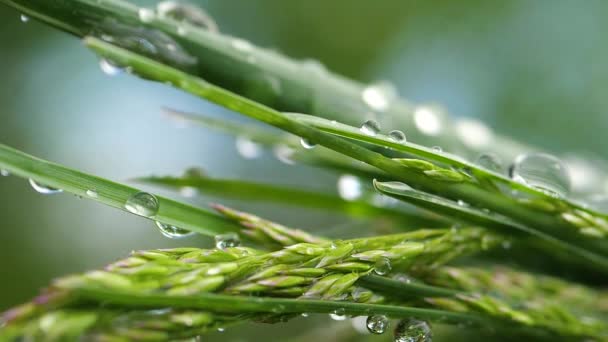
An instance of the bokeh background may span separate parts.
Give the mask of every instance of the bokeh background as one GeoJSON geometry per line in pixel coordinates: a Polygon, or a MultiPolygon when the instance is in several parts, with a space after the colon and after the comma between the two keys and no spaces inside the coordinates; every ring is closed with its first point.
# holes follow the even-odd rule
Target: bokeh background
{"type": "MultiPolygon", "coordinates": [[[[248,39],[258,45],[275,48],[292,57],[318,59],[333,71],[361,81],[390,80],[404,97],[411,100],[442,103],[453,116],[479,118],[496,131],[552,151],[566,151],[605,159],[608,155],[603,145],[608,124],[608,46],[606,42],[608,1],[590,0],[583,2],[548,0],[485,1],[319,0],[208,0],[198,2],[215,18],[222,32],[248,39]]],[[[31,20],[23,24],[19,12],[0,6],[0,142],[40,157],[118,181],[151,174],[178,174],[190,166],[201,166],[212,175],[268,181],[324,189],[334,187],[336,177],[312,168],[285,166],[267,154],[255,160],[243,160],[235,150],[234,138],[198,128],[182,128],[160,114],[163,106],[239,120],[240,116],[166,86],[144,81],[126,74],[110,77],[100,71],[96,57],[84,48],[79,40],[31,20]]],[[[98,267],[137,249],[209,244],[208,239],[196,238],[174,241],[162,237],[150,221],[68,195],[40,196],[23,179],[0,176],[0,311],[26,300],[56,276],[98,267]]],[[[234,201],[228,203],[303,228],[333,227],[353,223],[322,213],[234,201]]],[[[203,207],[213,198],[199,198],[188,200],[203,207]]],[[[139,1],[141,5],[154,6],[155,1],[139,1]]],[[[259,335],[269,333],[262,328],[254,327],[259,335]]],[[[295,325],[297,329],[306,329],[306,323],[295,325]]]]}

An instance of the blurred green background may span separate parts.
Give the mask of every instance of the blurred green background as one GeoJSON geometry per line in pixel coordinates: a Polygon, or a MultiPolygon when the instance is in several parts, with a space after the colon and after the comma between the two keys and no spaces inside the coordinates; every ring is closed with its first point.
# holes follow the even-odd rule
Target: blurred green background
{"type": "MultiPolygon", "coordinates": [[[[388,80],[396,84],[403,97],[416,101],[431,101],[443,104],[453,116],[481,118],[497,132],[555,151],[567,151],[606,159],[603,139],[608,123],[605,113],[608,103],[608,46],[606,41],[608,1],[508,1],[296,0],[209,0],[200,2],[218,23],[222,32],[245,38],[261,46],[275,48],[294,58],[316,58],[332,70],[361,81],[388,80]]],[[[334,186],[335,177],[313,168],[285,166],[266,154],[261,158],[247,161],[239,157],[231,137],[197,128],[180,128],[161,114],[160,106],[238,119],[237,115],[163,85],[147,82],[128,75],[109,77],[100,71],[96,57],[74,38],[31,20],[24,24],[16,11],[0,6],[0,142],[41,157],[114,180],[125,181],[133,177],[154,174],[178,174],[191,165],[202,166],[212,175],[272,181],[322,189],[334,186]]],[[[68,195],[42,196],[34,192],[23,179],[3,176],[0,180],[0,310],[6,309],[31,297],[53,277],[98,267],[137,249],[210,244],[204,237],[173,241],[163,238],[150,221],[68,195]]],[[[238,209],[250,210],[298,227],[324,229],[346,222],[322,212],[311,212],[232,201],[238,209]]],[[[190,201],[203,206],[213,199],[199,198],[190,201]]],[[[155,1],[138,1],[152,7],[155,1]]]]}

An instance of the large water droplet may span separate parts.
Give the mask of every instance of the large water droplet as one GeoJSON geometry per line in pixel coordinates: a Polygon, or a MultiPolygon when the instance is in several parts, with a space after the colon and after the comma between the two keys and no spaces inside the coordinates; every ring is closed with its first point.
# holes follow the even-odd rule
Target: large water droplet
{"type": "Polygon", "coordinates": [[[145,23],[148,23],[155,19],[155,14],[153,10],[152,9],[144,8],[140,8],[138,11],[138,15],[140,20],[145,23]]]}
{"type": "Polygon", "coordinates": [[[283,144],[279,144],[279,145],[274,146],[273,151],[274,156],[280,161],[286,164],[291,165],[295,164],[294,160],[293,159],[293,154],[296,152],[292,148],[288,146],[283,144]]]}
{"type": "Polygon", "coordinates": [[[398,130],[393,130],[388,133],[389,138],[395,142],[401,143],[406,142],[406,137],[404,133],[402,131],[398,130]]]}
{"type": "Polygon", "coordinates": [[[214,239],[215,239],[215,245],[217,249],[224,249],[234,247],[238,247],[240,244],[240,240],[239,236],[235,233],[226,233],[228,234],[224,234],[216,235],[214,239]]]}
{"type": "Polygon", "coordinates": [[[435,136],[439,134],[442,130],[442,122],[438,112],[429,106],[419,106],[414,109],[414,122],[419,131],[423,133],[428,135],[435,136]]]}
{"type": "Polygon", "coordinates": [[[121,68],[117,66],[112,62],[106,59],[102,58],[99,62],[100,69],[106,74],[110,76],[118,75],[122,70],[121,68]]]}
{"type": "Polygon", "coordinates": [[[398,324],[395,330],[394,335],[394,342],[432,342],[432,332],[430,327],[427,322],[415,319],[408,319],[406,320],[401,320],[398,324]]]}
{"type": "Polygon", "coordinates": [[[379,112],[383,112],[387,110],[398,95],[396,90],[393,85],[387,82],[378,82],[380,83],[373,84],[365,88],[364,89],[361,94],[362,100],[373,110],[379,112]]]}
{"type": "Polygon", "coordinates": [[[509,170],[510,177],[515,181],[537,189],[551,196],[561,198],[568,194],[570,187],[570,182],[566,168],[559,159],[551,155],[542,153],[531,153],[521,155],[516,158],[509,170]]]}
{"type": "Polygon", "coordinates": [[[10,175],[10,172],[9,171],[4,169],[0,169],[0,176],[5,176],[5,177],[10,175]]]}
{"type": "Polygon", "coordinates": [[[125,208],[132,213],[142,216],[149,217],[156,215],[159,209],[159,203],[157,199],[154,195],[144,192],[139,192],[129,197],[125,204],[125,208]]]}
{"type": "Polygon", "coordinates": [[[370,136],[376,136],[380,131],[381,130],[379,124],[374,120],[367,120],[361,125],[360,130],[363,133],[370,136]]]}
{"type": "Polygon", "coordinates": [[[382,257],[375,263],[374,268],[374,273],[375,273],[382,276],[388,274],[391,270],[392,268],[391,263],[389,259],[385,257],[382,257]]]}
{"type": "Polygon", "coordinates": [[[345,311],[343,308],[339,308],[335,310],[334,311],[334,312],[330,314],[330,318],[337,321],[342,321],[346,319],[345,311]]]}
{"type": "Polygon", "coordinates": [[[496,155],[492,153],[483,153],[477,158],[476,163],[480,166],[486,169],[499,173],[501,173],[503,168],[501,158],[496,155]]]}
{"type": "Polygon", "coordinates": [[[373,334],[382,334],[385,332],[389,325],[389,321],[386,315],[372,315],[367,318],[366,325],[369,332],[373,334]]]}
{"type": "Polygon", "coordinates": [[[261,147],[250,139],[248,137],[240,136],[235,141],[237,151],[243,158],[248,159],[253,159],[257,158],[261,155],[262,151],[261,147]]]}
{"type": "Polygon", "coordinates": [[[178,1],[169,0],[171,1],[163,1],[157,4],[157,12],[160,17],[166,18],[170,18],[176,21],[185,22],[193,26],[204,28],[211,32],[219,32],[218,27],[214,20],[201,8],[195,5],[178,1]]]}
{"type": "Polygon", "coordinates": [[[301,138],[300,142],[302,146],[306,149],[311,149],[315,147],[316,145],[316,144],[304,138],[301,138]]]}
{"type": "Polygon", "coordinates": [[[39,183],[34,180],[30,178],[29,182],[33,189],[39,193],[44,194],[52,194],[61,193],[63,190],[51,187],[47,185],[39,183]]]}
{"type": "Polygon", "coordinates": [[[357,199],[361,197],[363,191],[361,183],[358,178],[352,175],[345,174],[345,175],[340,176],[338,180],[337,185],[338,192],[341,198],[348,201],[352,201],[357,199]]]}
{"type": "Polygon", "coordinates": [[[20,17],[21,22],[26,23],[29,21],[29,17],[23,14],[21,14],[20,17]]]}
{"type": "Polygon", "coordinates": [[[163,236],[173,239],[182,238],[195,234],[194,232],[171,225],[157,221],[155,222],[160,231],[163,236]]]}

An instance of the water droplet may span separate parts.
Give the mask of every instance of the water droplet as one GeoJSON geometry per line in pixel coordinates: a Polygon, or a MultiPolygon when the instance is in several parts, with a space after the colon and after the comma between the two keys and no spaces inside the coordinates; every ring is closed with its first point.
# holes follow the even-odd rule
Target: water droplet
{"type": "Polygon", "coordinates": [[[4,169],[0,169],[0,176],[10,176],[10,172],[9,171],[4,169]]]}
{"type": "Polygon", "coordinates": [[[433,145],[432,150],[435,152],[439,153],[443,152],[442,148],[439,146],[434,146],[433,145]]]}
{"type": "Polygon", "coordinates": [[[157,199],[154,195],[144,192],[139,192],[134,194],[127,200],[125,204],[125,208],[130,212],[141,216],[150,217],[156,215],[159,209],[159,203],[157,199]]]}
{"type": "Polygon", "coordinates": [[[301,313],[301,316],[307,318],[305,317],[309,317],[309,314],[307,313],[301,313]]]}
{"type": "Polygon", "coordinates": [[[140,8],[138,11],[138,15],[140,20],[145,23],[148,23],[155,19],[155,14],[153,10],[146,8],[140,8]]]}
{"type": "Polygon", "coordinates": [[[248,159],[253,159],[257,158],[261,155],[262,151],[260,146],[249,138],[248,137],[240,136],[235,141],[237,151],[243,158],[248,159]]]}
{"type": "Polygon", "coordinates": [[[238,247],[240,244],[240,240],[239,236],[235,233],[229,233],[225,234],[215,235],[215,245],[217,249],[221,249],[222,250],[228,248],[234,247],[238,247]]]}
{"type": "Polygon", "coordinates": [[[171,225],[156,221],[156,224],[160,231],[163,236],[173,239],[182,238],[189,236],[194,235],[195,233],[188,230],[184,229],[171,225]]]}
{"type": "Polygon", "coordinates": [[[502,167],[502,162],[498,156],[492,153],[485,153],[483,154],[482,154],[477,158],[476,163],[480,166],[487,169],[498,173],[502,172],[503,166],[502,167]]]}
{"type": "Polygon", "coordinates": [[[374,268],[374,272],[378,275],[383,275],[381,276],[388,274],[391,270],[392,268],[391,263],[389,259],[385,257],[382,257],[375,263],[374,268]]]}
{"type": "Polygon", "coordinates": [[[98,195],[97,191],[92,189],[88,189],[87,191],[86,189],[86,195],[89,197],[93,198],[97,198],[98,196],[98,195]]]}
{"type": "Polygon", "coordinates": [[[373,334],[383,334],[389,326],[389,322],[388,318],[384,315],[372,315],[367,318],[366,325],[369,332],[373,334]]]}
{"type": "Polygon", "coordinates": [[[562,198],[568,194],[570,187],[570,182],[568,174],[565,167],[559,159],[551,155],[542,153],[531,153],[521,155],[516,158],[509,170],[510,177],[515,181],[529,186],[539,190],[553,197],[562,198]]]}
{"type": "Polygon", "coordinates": [[[432,342],[432,332],[430,327],[427,322],[415,319],[408,319],[406,320],[401,320],[398,324],[395,330],[394,335],[394,342],[432,342]]]}
{"type": "Polygon", "coordinates": [[[330,314],[330,318],[336,321],[342,321],[346,319],[345,311],[343,308],[339,308],[335,310],[334,311],[334,312],[330,314]]]}
{"type": "Polygon", "coordinates": [[[248,53],[249,52],[253,49],[253,45],[248,41],[243,39],[237,38],[235,38],[231,40],[231,46],[235,49],[239,51],[248,53]]]}
{"type": "Polygon", "coordinates": [[[363,191],[361,183],[358,178],[352,175],[345,174],[345,175],[340,176],[338,180],[337,185],[338,192],[341,198],[348,201],[352,201],[357,199],[361,197],[363,191]]]}
{"type": "Polygon", "coordinates": [[[393,85],[387,82],[381,82],[368,86],[362,91],[361,96],[364,102],[374,111],[383,112],[387,110],[398,95],[396,90],[393,85]]]}
{"type": "Polygon", "coordinates": [[[190,25],[206,29],[211,32],[219,32],[218,27],[214,20],[201,8],[195,5],[177,1],[169,0],[171,1],[163,1],[157,4],[157,12],[160,17],[172,19],[179,22],[186,22],[190,25]]]}
{"type": "Polygon", "coordinates": [[[21,14],[20,17],[21,22],[26,23],[29,21],[29,17],[23,14],[21,14]]]}
{"type": "Polygon", "coordinates": [[[461,119],[456,122],[455,126],[456,132],[459,137],[464,144],[469,147],[474,148],[482,148],[488,146],[492,141],[493,137],[493,133],[490,128],[480,121],[472,119],[461,119]]]}
{"type": "Polygon", "coordinates": [[[440,117],[436,110],[429,106],[419,106],[414,109],[414,122],[419,131],[423,133],[428,135],[435,136],[439,134],[442,130],[442,122],[440,117]]]}
{"type": "Polygon", "coordinates": [[[290,147],[286,145],[282,144],[278,144],[280,145],[276,145],[273,149],[273,153],[276,158],[280,161],[286,164],[290,165],[294,165],[295,163],[296,162],[292,159],[295,151],[290,147]]]}
{"type": "Polygon", "coordinates": [[[106,59],[101,58],[99,62],[100,69],[106,74],[110,76],[114,76],[119,74],[122,70],[121,68],[117,66],[112,62],[106,59]]]}
{"type": "Polygon", "coordinates": [[[225,331],[225,328],[219,327],[221,328],[217,328],[217,331],[221,333],[225,331]]]}
{"type": "Polygon", "coordinates": [[[402,131],[398,130],[393,130],[388,133],[389,138],[395,142],[401,143],[406,142],[406,137],[404,133],[402,131]]]}
{"type": "Polygon", "coordinates": [[[462,207],[468,207],[468,203],[467,203],[464,201],[459,199],[457,202],[458,205],[462,207]]]}
{"type": "Polygon", "coordinates": [[[361,125],[360,130],[363,133],[370,136],[376,136],[380,131],[380,127],[378,123],[374,120],[367,120],[361,125]]]}
{"type": "Polygon", "coordinates": [[[301,138],[300,142],[302,146],[306,149],[311,149],[315,147],[316,145],[316,144],[311,142],[308,140],[304,138],[301,138]]]}
{"type": "Polygon", "coordinates": [[[39,193],[44,194],[52,194],[61,193],[63,190],[51,187],[50,186],[39,183],[34,180],[30,178],[29,182],[33,189],[39,193]]]}

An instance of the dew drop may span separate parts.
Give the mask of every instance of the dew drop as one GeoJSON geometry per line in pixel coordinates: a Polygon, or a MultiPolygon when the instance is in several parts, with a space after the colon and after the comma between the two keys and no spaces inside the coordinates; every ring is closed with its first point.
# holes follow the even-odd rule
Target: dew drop
{"type": "Polygon", "coordinates": [[[10,172],[9,171],[4,169],[0,169],[0,176],[5,176],[3,177],[10,176],[10,172]]]}
{"type": "Polygon", "coordinates": [[[330,314],[330,318],[336,321],[343,321],[347,318],[345,314],[345,310],[343,308],[339,308],[335,310],[334,311],[334,312],[330,314]]]}
{"type": "Polygon", "coordinates": [[[233,38],[231,41],[231,46],[235,49],[239,51],[248,53],[249,52],[253,49],[253,45],[248,41],[243,39],[237,38],[233,38]]]}
{"type": "Polygon", "coordinates": [[[406,137],[404,133],[402,131],[398,130],[391,130],[388,135],[391,140],[395,142],[401,143],[406,142],[406,137]]]}
{"type": "Polygon", "coordinates": [[[484,168],[498,173],[502,172],[503,167],[501,159],[496,155],[492,153],[483,153],[477,158],[476,163],[480,166],[484,168]]]}
{"type": "Polygon", "coordinates": [[[360,198],[363,192],[362,185],[360,181],[356,176],[346,174],[340,176],[337,182],[337,186],[338,192],[341,198],[348,201],[352,201],[360,198]]]}
{"type": "Polygon", "coordinates": [[[178,1],[170,0],[168,1],[163,1],[157,4],[157,12],[160,17],[172,19],[179,22],[185,22],[193,26],[206,29],[211,32],[219,32],[218,27],[214,20],[201,8],[195,5],[178,1]]]}
{"type": "Polygon", "coordinates": [[[370,136],[376,136],[380,131],[380,127],[378,123],[374,120],[367,120],[361,125],[360,130],[363,133],[370,136]]]}
{"type": "Polygon", "coordinates": [[[442,130],[442,124],[441,119],[439,115],[436,110],[429,106],[419,106],[414,109],[414,122],[419,131],[423,133],[428,135],[435,136],[439,134],[442,130]]]}
{"type": "Polygon", "coordinates": [[[301,138],[300,142],[302,146],[306,149],[311,149],[315,147],[316,145],[316,144],[311,142],[308,140],[304,138],[301,138]]]}
{"type": "Polygon", "coordinates": [[[391,270],[392,268],[391,263],[389,259],[385,257],[382,257],[375,263],[374,268],[374,273],[375,273],[382,276],[388,274],[391,270]]]}
{"type": "Polygon", "coordinates": [[[510,177],[515,181],[532,187],[556,198],[562,198],[568,194],[570,187],[570,180],[566,168],[559,159],[551,155],[543,153],[532,153],[528,154],[523,154],[517,157],[509,170],[510,177]]]}
{"type": "Polygon", "coordinates": [[[439,146],[434,146],[433,145],[432,150],[435,152],[439,153],[443,152],[442,148],[439,146]]]}
{"type": "Polygon", "coordinates": [[[307,318],[305,317],[309,317],[309,314],[307,313],[301,313],[301,316],[307,318]]]}
{"type": "Polygon", "coordinates": [[[395,329],[394,336],[394,342],[432,342],[432,332],[430,327],[427,322],[415,319],[408,319],[406,320],[401,320],[395,329]]]}
{"type": "Polygon", "coordinates": [[[122,70],[121,68],[117,66],[112,62],[106,59],[102,58],[99,62],[100,69],[106,74],[110,76],[114,76],[119,74],[122,70]]]}
{"type": "Polygon", "coordinates": [[[457,202],[458,205],[462,207],[468,207],[468,203],[467,203],[464,201],[459,199],[457,202]]]}
{"type": "Polygon", "coordinates": [[[88,197],[93,198],[98,198],[98,194],[96,190],[91,189],[87,189],[89,190],[85,190],[87,191],[85,192],[88,197]]]}
{"type": "Polygon", "coordinates": [[[47,185],[39,183],[34,180],[30,178],[29,182],[33,189],[39,193],[44,194],[52,194],[61,193],[63,190],[51,187],[47,185]]]}
{"type": "Polygon", "coordinates": [[[228,248],[234,247],[238,247],[240,244],[240,240],[239,236],[235,233],[226,233],[228,234],[224,234],[216,235],[214,239],[215,239],[215,245],[217,249],[221,249],[222,250],[228,248]]]}
{"type": "Polygon", "coordinates": [[[138,215],[147,217],[151,217],[156,215],[159,209],[159,203],[157,199],[154,195],[144,192],[139,192],[132,195],[126,202],[124,206],[130,212],[138,215]]]}
{"type": "Polygon", "coordinates": [[[155,19],[155,14],[153,10],[146,8],[140,8],[138,11],[138,15],[140,20],[145,23],[148,23],[155,19]]]}
{"type": "Polygon", "coordinates": [[[367,318],[366,325],[369,332],[373,334],[382,334],[385,332],[389,325],[389,321],[386,315],[372,315],[367,318]]]}
{"type": "Polygon", "coordinates": [[[194,232],[171,225],[163,223],[159,221],[155,221],[156,225],[159,229],[162,235],[168,238],[174,239],[187,237],[195,234],[194,232]]]}
{"type": "Polygon", "coordinates": [[[21,14],[20,17],[21,22],[26,23],[30,20],[29,17],[23,14],[21,14]]]}
{"type": "Polygon", "coordinates": [[[387,82],[378,82],[380,83],[373,84],[364,88],[361,94],[362,99],[371,109],[375,111],[382,112],[386,111],[395,100],[398,95],[393,85],[387,82]]]}
{"type": "Polygon", "coordinates": [[[262,151],[260,146],[249,138],[248,137],[240,136],[235,141],[237,151],[243,158],[248,159],[253,159],[257,158],[261,155],[262,151]]]}
{"type": "Polygon", "coordinates": [[[293,159],[293,154],[296,152],[292,148],[288,146],[283,144],[279,144],[279,145],[274,146],[273,151],[274,156],[280,161],[283,163],[290,165],[294,165],[296,163],[293,159]]]}

